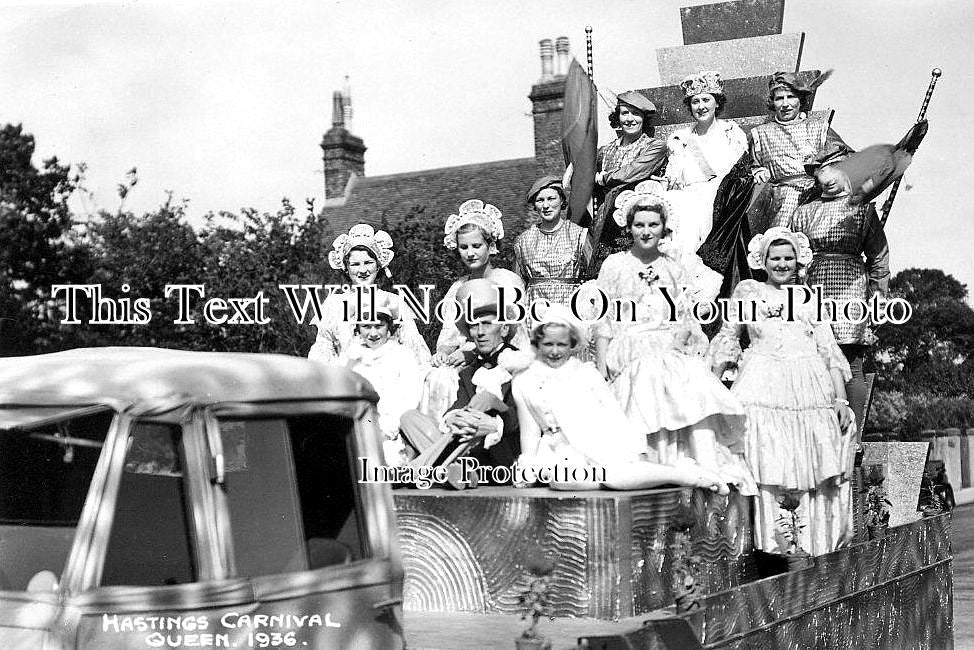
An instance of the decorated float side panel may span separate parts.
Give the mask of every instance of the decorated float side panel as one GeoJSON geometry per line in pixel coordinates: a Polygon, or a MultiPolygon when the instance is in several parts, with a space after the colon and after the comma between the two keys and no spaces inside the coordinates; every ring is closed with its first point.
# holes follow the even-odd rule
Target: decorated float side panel
{"type": "Polygon", "coordinates": [[[552,563],[553,615],[560,617],[586,617],[614,619],[648,612],[673,603],[670,581],[672,525],[677,512],[689,512],[694,524],[690,532],[694,551],[702,557],[701,593],[710,593],[738,585],[749,576],[745,558],[750,552],[749,500],[737,494],[725,497],[702,491],[676,489],[624,493],[596,492],[569,496],[541,489],[510,491],[482,488],[472,492],[401,490],[395,495],[405,572],[404,607],[408,611],[518,614],[518,596],[527,583],[530,567],[539,560],[552,563]]]}
{"type": "Polygon", "coordinates": [[[701,599],[701,609],[686,617],[704,645],[716,647],[897,647],[888,639],[940,639],[919,647],[944,647],[952,637],[951,595],[952,587],[948,514],[892,529],[883,538],[817,557],[814,566],[752,583],[701,599]],[[754,630],[762,630],[760,638],[772,645],[749,646],[754,630]]]}

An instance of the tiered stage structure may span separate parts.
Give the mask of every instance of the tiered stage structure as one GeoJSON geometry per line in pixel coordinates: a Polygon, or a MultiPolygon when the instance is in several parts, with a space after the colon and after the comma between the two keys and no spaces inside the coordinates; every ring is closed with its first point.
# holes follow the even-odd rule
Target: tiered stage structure
{"type": "MultiPolygon", "coordinates": [[[[926,457],[926,447],[889,447],[898,443],[867,443],[866,461],[886,466],[887,487],[894,504],[891,530],[885,537],[869,542],[859,520],[855,545],[815,559],[810,567],[759,579],[751,545],[751,502],[737,493],[724,497],[698,490],[672,489],[626,492],[557,492],[546,489],[482,488],[460,492],[445,490],[397,490],[395,496],[405,574],[405,624],[410,648],[511,648],[522,628],[517,594],[528,584],[531,560],[541,554],[552,562],[552,620],[542,620],[540,627],[556,648],[902,648],[952,648],[950,514],[922,519],[916,511],[919,479],[926,457]],[[691,552],[701,559],[695,607],[677,615],[672,590],[673,518],[691,513],[691,552]]],[[[705,68],[721,72],[729,96],[725,115],[747,130],[766,119],[767,80],[774,71],[799,71],[804,33],[781,34],[784,0],[737,0],[681,9],[684,45],[657,50],[662,87],[640,90],[659,107],[657,135],[665,137],[688,120],[678,83],[685,75],[705,68]]],[[[753,231],[763,232],[765,224],[752,223],[753,231]]]]}

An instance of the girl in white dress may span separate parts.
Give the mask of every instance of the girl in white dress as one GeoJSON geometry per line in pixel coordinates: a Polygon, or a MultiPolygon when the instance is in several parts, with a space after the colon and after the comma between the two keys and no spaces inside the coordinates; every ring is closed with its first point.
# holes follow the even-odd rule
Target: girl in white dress
{"type": "Polygon", "coordinates": [[[672,207],[660,194],[633,192],[622,200],[613,217],[633,235],[632,249],[610,255],[602,266],[596,283],[608,299],[606,315],[597,326],[597,364],[641,440],[647,442],[650,460],[671,465],[688,456],[707,469],[717,472],[747,495],[757,492],[743,458],[744,412],[742,405],[711,373],[702,358],[708,343],[691,309],[709,289],[701,289],[686,266],[669,255],[668,237],[672,207]]]}
{"type": "MultiPolygon", "coordinates": [[[[357,224],[346,234],[339,235],[333,243],[333,249],[327,257],[332,268],[343,272],[350,284],[349,291],[332,293],[322,303],[322,318],[316,321],[317,335],[315,342],[308,354],[308,359],[334,364],[352,341],[357,320],[356,307],[359,300],[353,287],[360,286],[366,288],[375,285],[379,272],[383,270],[389,275],[388,265],[394,257],[392,239],[384,230],[375,231],[371,225],[357,224]]],[[[392,301],[401,316],[401,324],[396,333],[396,339],[410,349],[419,361],[429,363],[431,356],[428,347],[418,331],[410,310],[402,305],[397,295],[375,288],[376,301],[392,301]]],[[[368,292],[363,292],[363,301],[367,301],[368,292]]]]}
{"type": "Polygon", "coordinates": [[[851,497],[849,476],[852,471],[855,427],[845,392],[845,382],[851,376],[849,365],[836,342],[830,324],[816,321],[815,306],[795,298],[795,313],[787,313],[788,296],[786,286],[796,282],[797,269],[812,260],[808,237],[778,226],[751,240],[749,264],[768,273],[767,281],[744,280],[737,285],[730,304],[745,309],[734,308],[719,334],[712,341],[709,355],[714,372],[721,374],[731,365],[739,365],[739,374],[731,391],[743,403],[748,418],[744,453],[759,487],[754,520],[755,547],[766,552],[782,554],[794,549],[779,525],[781,497],[789,493],[800,501],[798,513],[804,526],[798,543],[806,552],[816,555],[833,551],[851,536],[851,497]],[[751,345],[742,353],[739,340],[746,329],[751,345]]]}
{"type": "MultiPolygon", "coordinates": [[[[582,325],[566,307],[555,305],[548,309],[541,322],[534,326],[531,337],[537,358],[527,369],[512,379],[512,393],[517,407],[522,453],[518,465],[535,467],[602,468],[605,472],[604,486],[615,489],[638,489],[670,484],[707,488],[725,493],[727,488],[718,475],[708,471],[687,459],[671,466],[647,462],[645,447],[596,369],[573,356],[583,341],[582,325]]],[[[599,487],[599,481],[556,482],[549,484],[556,489],[589,489],[599,487]]]]}
{"type": "Polygon", "coordinates": [[[397,466],[408,461],[410,457],[400,434],[400,418],[405,411],[416,408],[420,398],[423,379],[427,369],[423,367],[412,352],[393,338],[397,330],[398,310],[391,300],[380,300],[374,310],[374,321],[361,321],[355,325],[355,336],[340,356],[339,361],[368,380],[379,395],[377,407],[379,420],[378,425],[384,436],[383,446],[386,465],[397,466]]]}

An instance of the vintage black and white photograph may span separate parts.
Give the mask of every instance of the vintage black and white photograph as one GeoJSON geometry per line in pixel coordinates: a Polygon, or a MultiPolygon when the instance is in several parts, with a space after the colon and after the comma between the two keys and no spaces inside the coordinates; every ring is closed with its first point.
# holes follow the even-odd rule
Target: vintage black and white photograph
{"type": "Polygon", "coordinates": [[[439,649],[974,648],[974,331],[970,156],[974,118],[969,34],[974,6],[962,0],[867,0],[259,1],[0,1],[0,648],[35,650],[173,648],[439,649]]]}

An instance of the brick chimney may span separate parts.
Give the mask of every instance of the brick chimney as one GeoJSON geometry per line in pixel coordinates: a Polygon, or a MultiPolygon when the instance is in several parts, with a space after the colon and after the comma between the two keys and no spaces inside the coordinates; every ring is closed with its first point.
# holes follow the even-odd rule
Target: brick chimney
{"type": "Polygon", "coordinates": [[[333,95],[333,117],[332,128],[325,133],[322,141],[325,194],[325,199],[344,199],[351,176],[364,176],[364,155],[366,148],[362,139],[351,134],[346,127],[346,117],[351,118],[351,101],[350,94],[335,91],[333,95]]]}
{"type": "Polygon", "coordinates": [[[563,109],[569,47],[568,37],[559,37],[554,47],[551,39],[540,40],[541,76],[533,86],[529,95],[532,105],[534,133],[535,157],[540,173],[551,173],[560,175],[564,170],[564,159],[561,146],[561,122],[563,109]],[[556,48],[558,53],[557,68],[554,57],[556,48]]]}

